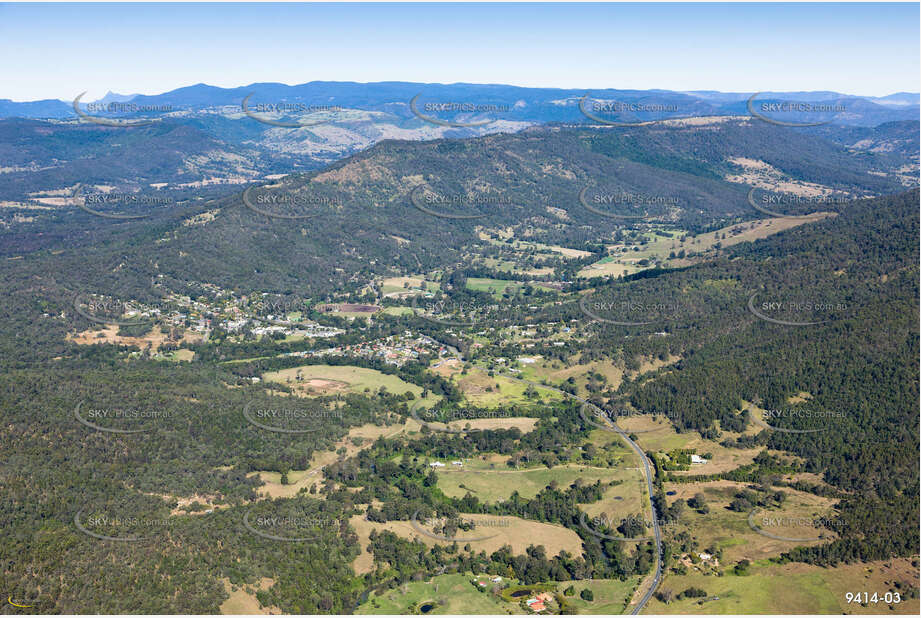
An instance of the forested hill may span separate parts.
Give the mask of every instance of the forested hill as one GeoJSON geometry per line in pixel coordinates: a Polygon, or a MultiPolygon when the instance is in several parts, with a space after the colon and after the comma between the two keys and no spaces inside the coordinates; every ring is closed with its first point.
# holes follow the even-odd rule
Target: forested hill
{"type": "MultiPolygon", "coordinates": [[[[121,256],[139,273],[248,289],[293,290],[308,297],[365,284],[370,277],[395,272],[427,270],[463,262],[466,250],[479,241],[476,230],[514,228],[516,235],[551,244],[596,250],[600,241],[625,222],[622,218],[604,216],[582,204],[579,193],[639,196],[653,205],[623,210],[695,231],[714,229],[738,221],[763,217],[747,200],[750,188],[767,191],[774,187],[852,197],[892,194],[905,189],[895,171],[907,161],[889,153],[856,152],[821,137],[748,119],[733,119],[702,125],[665,124],[628,128],[540,127],[516,134],[426,142],[386,141],[317,173],[297,175],[252,190],[251,201],[256,209],[245,207],[242,192],[222,199],[141,210],[134,207],[99,205],[96,209],[109,215],[146,214],[146,218],[130,221],[96,217],[71,205],[53,232],[58,244],[77,248],[48,259],[44,271],[66,271],[84,286],[99,283],[109,274],[94,268],[82,272],[79,263],[108,263],[121,256]],[[413,203],[412,191],[421,202],[434,198],[425,212],[413,203]]],[[[34,227],[8,234],[3,246],[9,258],[32,251],[42,237],[34,227]]],[[[789,214],[836,209],[838,204],[791,204],[789,214]]]]}
{"type": "Polygon", "coordinates": [[[830,545],[792,552],[796,558],[821,563],[914,554],[918,545],[918,450],[919,192],[915,190],[895,196],[852,203],[835,218],[793,229],[763,240],[737,246],[723,259],[687,269],[596,288],[592,300],[602,306],[618,306],[627,300],[639,307],[666,306],[647,326],[625,327],[602,323],[586,354],[601,353],[623,347],[625,357],[680,355],[681,360],[640,383],[625,382],[618,395],[642,410],[667,416],[679,426],[719,438],[721,429],[739,430],[751,421],[743,409],[751,402],[763,409],[787,411],[773,423],[782,430],[764,430],[743,442],[789,452],[803,458],[807,469],[847,494],[840,506],[845,528],[836,530],[842,537],[830,545]],[[649,336],[654,328],[665,336],[649,336]]]}

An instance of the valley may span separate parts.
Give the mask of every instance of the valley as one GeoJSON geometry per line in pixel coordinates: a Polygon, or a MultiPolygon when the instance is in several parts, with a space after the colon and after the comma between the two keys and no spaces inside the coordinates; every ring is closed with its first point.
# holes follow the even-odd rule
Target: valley
{"type": "Polygon", "coordinates": [[[620,126],[574,120],[578,97],[552,112],[518,111],[474,129],[428,123],[398,106],[363,103],[350,84],[332,88],[347,110],[323,127],[271,125],[228,107],[237,90],[190,88],[204,99],[150,125],[127,129],[58,118],[0,118],[0,152],[16,152],[0,171],[1,391],[6,430],[0,437],[3,528],[13,531],[1,550],[3,584],[19,598],[38,598],[49,613],[399,614],[866,613],[918,613],[917,499],[918,198],[916,120],[893,118],[868,127],[841,124],[806,131],[763,122],[732,105],[682,95],[695,113],[620,126]],[[844,594],[870,589],[896,603],[850,603],[844,594]]]}

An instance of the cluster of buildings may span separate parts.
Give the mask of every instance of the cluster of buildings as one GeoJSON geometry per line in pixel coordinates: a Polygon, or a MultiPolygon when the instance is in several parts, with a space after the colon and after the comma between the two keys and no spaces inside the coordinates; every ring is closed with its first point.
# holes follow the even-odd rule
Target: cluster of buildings
{"type": "Polygon", "coordinates": [[[345,332],[341,329],[322,325],[301,317],[302,310],[307,310],[305,305],[273,301],[267,293],[260,293],[238,296],[209,284],[202,284],[208,294],[195,299],[185,295],[171,294],[155,306],[142,303],[131,303],[127,313],[128,317],[156,318],[172,326],[188,329],[206,336],[215,328],[220,328],[230,333],[238,333],[248,330],[257,336],[270,336],[277,333],[287,336],[322,338],[334,337],[345,332]]]}
{"type": "Polygon", "coordinates": [[[553,600],[553,596],[547,592],[543,592],[536,595],[536,597],[527,599],[526,604],[529,609],[534,612],[540,612],[546,610],[546,604],[553,600]]]}
{"type": "MultiPolygon", "coordinates": [[[[435,461],[430,463],[429,462],[429,466],[434,469],[447,467],[445,463],[439,461],[435,461]]],[[[455,467],[462,467],[464,462],[457,460],[451,462],[451,465],[455,467]]]]}
{"type": "Polygon", "coordinates": [[[401,366],[407,362],[416,360],[423,354],[435,356],[441,356],[449,353],[446,347],[425,335],[414,335],[411,331],[407,330],[400,335],[394,335],[380,339],[352,344],[332,347],[321,350],[315,350],[289,353],[289,355],[306,357],[339,356],[346,356],[380,360],[386,363],[401,366]]]}

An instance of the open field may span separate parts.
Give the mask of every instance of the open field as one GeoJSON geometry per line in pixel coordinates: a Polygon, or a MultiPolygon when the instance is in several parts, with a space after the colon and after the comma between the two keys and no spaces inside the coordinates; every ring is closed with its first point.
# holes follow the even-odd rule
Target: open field
{"type": "MultiPolygon", "coordinates": [[[[779,421],[773,418],[762,408],[752,403],[743,400],[743,409],[748,411],[752,419],[751,430],[755,432],[774,426],[783,427],[783,426],[790,427],[787,421],[779,421]],[[767,413],[768,418],[765,417],[767,413]]],[[[807,417],[805,424],[795,426],[802,429],[815,429],[820,430],[826,427],[831,423],[840,423],[842,419],[833,415],[830,415],[825,417],[817,416],[811,419],[807,417]]],[[[792,405],[801,404],[807,402],[811,397],[806,393],[799,394],[788,398],[788,403],[792,405]]],[[[807,406],[804,410],[808,410],[807,406]]]]}
{"type": "Polygon", "coordinates": [[[184,331],[182,337],[176,340],[170,340],[167,334],[162,332],[158,325],[154,325],[149,332],[140,337],[118,336],[119,327],[115,325],[105,325],[105,327],[97,330],[91,329],[67,336],[67,340],[80,345],[107,344],[133,346],[143,350],[149,348],[155,351],[167,343],[200,343],[203,338],[201,334],[190,331],[184,331]]]}
{"type": "Polygon", "coordinates": [[[635,378],[643,374],[674,364],[682,358],[679,356],[673,355],[669,355],[666,359],[655,358],[651,357],[639,357],[640,366],[638,370],[628,372],[631,378],[635,378]]]}
{"type": "Polygon", "coordinates": [[[891,561],[855,564],[826,568],[799,563],[779,565],[763,561],[753,565],[748,576],[725,575],[721,577],[696,573],[683,576],[668,574],[658,590],[670,590],[677,593],[693,586],[705,590],[709,596],[705,598],[720,597],[716,600],[683,599],[666,605],[653,597],[644,610],[643,614],[843,614],[895,614],[918,615],[919,599],[907,599],[897,605],[888,606],[883,603],[863,607],[858,604],[847,604],[845,592],[863,592],[883,594],[894,589],[893,581],[909,582],[918,589],[917,568],[912,567],[908,559],[896,559],[891,561]]]}
{"type": "MultiPolygon", "coordinates": [[[[564,549],[574,555],[582,555],[582,541],[575,532],[562,526],[527,520],[516,517],[473,514],[461,514],[462,519],[483,523],[469,531],[458,531],[456,542],[432,538],[418,531],[410,521],[392,521],[381,523],[366,521],[363,515],[355,515],[350,518],[349,523],[358,535],[362,551],[356,561],[355,568],[370,569],[371,564],[367,550],[370,532],[375,531],[389,530],[402,537],[409,539],[417,538],[428,546],[441,545],[450,545],[455,542],[462,546],[469,542],[474,552],[485,551],[488,555],[506,544],[511,546],[515,554],[523,554],[529,545],[543,545],[549,557],[555,556],[564,549]],[[484,540],[464,541],[480,537],[484,540]]],[[[421,521],[417,524],[421,529],[425,522],[421,521]]]]}
{"type": "MultiPolygon", "coordinates": [[[[689,249],[694,251],[711,250],[718,241],[723,248],[744,242],[751,242],[804,224],[817,222],[829,217],[836,216],[836,213],[826,212],[816,212],[808,218],[797,219],[783,218],[772,218],[757,220],[725,227],[715,231],[701,234],[683,243],[676,243],[679,249],[689,249]]],[[[664,250],[656,248],[659,252],[664,250]]]]}
{"type": "Polygon", "coordinates": [[[191,350],[185,349],[178,349],[170,354],[170,359],[177,362],[184,361],[192,361],[195,356],[195,352],[191,350]]]}
{"type": "MultiPolygon", "coordinates": [[[[475,405],[489,408],[501,405],[516,404],[538,403],[538,399],[530,400],[524,394],[528,388],[527,384],[499,375],[491,377],[483,370],[476,368],[471,368],[466,375],[454,374],[452,378],[464,395],[466,400],[475,405]]],[[[540,401],[561,400],[562,395],[545,389],[538,389],[540,401]]]]}
{"type": "Polygon", "coordinates": [[[613,579],[598,579],[565,581],[558,583],[558,590],[563,591],[571,585],[576,589],[574,595],[566,598],[569,604],[580,614],[602,615],[607,614],[623,614],[627,601],[632,595],[639,582],[639,577],[631,577],[624,581],[613,579]],[[590,602],[581,599],[580,594],[583,589],[588,589],[593,592],[594,600],[590,602]]]}
{"type": "MultiPolygon", "coordinates": [[[[584,258],[592,255],[590,252],[581,250],[558,246],[549,246],[549,249],[562,255],[567,258],[584,258]]],[[[536,245],[539,243],[532,243],[536,245]]]]}
{"type": "Polygon", "coordinates": [[[645,517],[650,517],[651,512],[643,473],[639,468],[631,466],[618,468],[615,475],[602,480],[623,480],[623,483],[606,489],[601,500],[593,503],[579,505],[581,509],[590,517],[599,517],[604,514],[607,520],[617,520],[634,515],[641,514],[645,517]]]}
{"type": "Polygon", "coordinates": [[[448,358],[434,361],[430,367],[430,371],[443,377],[449,377],[455,373],[460,372],[463,367],[463,362],[455,358],[448,358]]]}
{"type": "Polygon", "coordinates": [[[308,470],[297,471],[293,470],[288,472],[288,484],[280,484],[281,476],[278,472],[270,471],[251,472],[248,476],[258,476],[265,484],[257,489],[260,496],[271,498],[289,498],[295,496],[303,489],[307,489],[314,484],[320,485],[322,481],[322,475],[319,468],[312,468],[308,470]]]}
{"type": "Polygon", "coordinates": [[[422,276],[405,276],[401,277],[390,277],[383,280],[381,286],[381,293],[384,297],[395,298],[420,294],[427,292],[434,292],[440,289],[440,283],[425,280],[422,276]],[[425,290],[421,289],[424,282],[425,290]]]}
{"type": "MultiPolygon", "coordinates": [[[[461,497],[469,491],[483,502],[494,502],[506,499],[516,490],[523,498],[532,498],[541,490],[555,480],[560,487],[567,487],[574,481],[580,478],[588,485],[598,480],[609,482],[623,477],[632,478],[631,472],[620,469],[604,469],[570,465],[563,465],[550,469],[544,468],[517,470],[506,468],[493,471],[442,469],[437,472],[439,488],[447,495],[453,497],[461,497]]],[[[611,489],[620,489],[629,483],[611,489]]]]}
{"type": "Polygon", "coordinates": [[[559,246],[554,246],[543,244],[538,242],[517,240],[513,239],[514,231],[511,227],[505,230],[495,230],[504,242],[492,238],[483,231],[478,234],[479,238],[501,247],[517,251],[532,252],[538,254],[557,254],[569,259],[589,257],[591,253],[587,251],[559,246]]]}
{"type": "Polygon", "coordinates": [[[578,276],[583,277],[606,277],[610,276],[621,277],[632,275],[652,266],[641,266],[637,263],[642,259],[632,255],[621,258],[612,256],[608,256],[591,265],[586,266],[578,272],[578,276]]]}
{"type": "MultiPolygon", "coordinates": [[[[340,392],[367,393],[376,393],[382,386],[392,393],[402,394],[410,391],[417,397],[421,396],[422,388],[404,381],[397,376],[385,374],[374,369],[345,365],[304,365],[263,374],[263,380],[268,383],[281,383],[291,387],[298,396],[307,397],[335,394],[340,392]]],[[[433,403],[438,399],[431,397],[427,401],[433,403]]]]}
{"type": "Polygon", "coordinates": [[[505,273],[511,273],[532,276],[546,276],[553,275],[555,271],[553,267],[541,267],[527,268],[519,266],[518,262],[510,260],[505,260],[494,258],[485,258],[481,261],[488,267],[505,273]]]}
{"type": "Polygon", "coordinates": [[[742,559],[758,560],[776,556],[797,546],[808,546],[826,543],[835,536],[832,530],[799,524],[764,525],[763,518],[802,519],[810,522],[818,518],[826,518],[832,521],[838,520],[832,508],[834,500],[786,488],[781,490],[788,496],[782,509],[759,510],[754,518],[754,524],[769,534],[794,539],[817,539],[813,541],[791,541],[775,539],[755,531],[749,525],[749,513],[732,511],[727,508],[736,494],[749,484],[727,481],[687,484],[665,483],[666,491],[677,491],[676,495],[667,497],[670,505],[678,498],[686,499],[698,493],[703,494],[710,510],[709,514],[701,514],[687,507],[676,525],[667,527],[666,531],[670,535],[686,529],[697,541],[702,550],[712,548],[723,551],[722,567],[729,568],[742,559]]]}
{"type": "Polygon", "coordinates": [[[227,578],[222,579],[226,592],[231,596],[220,605],[220,613],[226,615],[251,615],[255,614],[268,615],[277,615],[282,613],[278,607],[261,607],[255,593],[259,590],[266,590],[275,584],[271,578],[262,578],[257,587],[245,585],[236,589],[227,578]]]}
{"type": "Polygon", "coordinates": [[[527,433],[533,430],[538,422],[538,418],[526,417],[513,417],[469,419],[452,421],[446,424],[441,422],[432,422],[421,416],[431,428],[459,430],[488,430],[517,428],[523,433],[527,433]]]}
{"type": "Polygon", "coordinates": [[[724,447],[715,441],[702,438],[698,432],[692,431],[678,433],[672,424],[662,419],[656,421],[650,416],[634,416],[617,419],[617,425],[627,431],[637,431],[637,443],[646,451],[666,452],[678,448],[695,449],[698,455],[709,454],[713,456],[704,464],[692,464],[690,470],[668,472],[677,476],[704,474],[713,474],[732,470],[742,465],[750,464],[762,448],[740,449],[724,447]]]}
{"type": "MultiPolygon", "coordinates": [[[[436,576],[427,581],[407,583],[397,588],[370,595],[369,600],[357,608],[356,614],[405,614],[418,613],[419,606],[430,601],[436,601],[435,606],[429,614],[520,614],[524,612],[516,604],[508,603],[487,592],[477,590],[471,583],[475,576],[469,574],[449,574],[436,576]]],[[[518,580],[507,580],[516,584],[518,580]]]]}
{"type": "MultiPolygon", "coordinates": [[[[470,277],[467,279],[466,288],[474,291],[487,292],[491,293],[495,298],[500,299],[506,294],[516,294],[528,284],[518,281],[470,277]]],[[[547,291],[554,292],[558,290],[549,286],[542,285],[535,282],[532,287],[547,291]]]]}
{"type": "Polygon", "coordinates": [[[335,304],[318,305],[317,308],[320,312],[343,317],[368,317],[381,310],[382,307],[375,305],[348,303],[333,303],[335,304]]]}
{"type": "Polygon", "coordinates": [[[398,316],[407,315],[412,315],[414,312],[411,307],[387,307],[383,309],[382,313],[390,315],[398,316]]]}
{"type": "Polygon", "coordinates": [[[579,395],[586,395],[585,385],[589,373],[597,373],[604,376],[607,384],[616,389],[621,385],[624,373],[622,368],[607,360],[603,361],[594,361],[583,364],[577,364],[566,367],[553,367],[558,361],[549,362],[543,359],[540,362],[524,365],[520,375],[524,379],[539,382],[546,380],[551,384],[560,385],[572,377],[576,380],[579,395]]]}
{"type": "Polygon", "coordinates": [[[803,224],[816,222],[835,214],[826,212],[817,212],[813,217],[800,219],[776,218],[762,219],[731,225],[712,232],[703,233],[697,236],[688,236],[683,243],[680,239],[688,233],[681,230],[669,229],[671,237],[651,231],[644,235],[649,240],[645,245],[632,243],[607,246],[611,255],[579,271],[579,276],[590,277],[630,275],[653,266],[652,261],[668,262],[670,266],[684,266],[692,263],[698,258],[669,258],[671,252],[677,254],[681,251],[703,254],[711,254],[718,244],[723,248],[744,242],[755,241],[803,224]],[[640,264],[645,259],[651,263],[640,264]]]}

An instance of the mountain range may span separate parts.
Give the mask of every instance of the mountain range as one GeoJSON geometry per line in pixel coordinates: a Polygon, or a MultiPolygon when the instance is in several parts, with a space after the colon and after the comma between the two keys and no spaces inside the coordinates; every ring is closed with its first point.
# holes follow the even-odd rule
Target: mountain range
{"type": "MultiPolygon", "coordinates": [[[[383,82],[369,83],[316,81],[298,85],[274,83],[256,83],[235,88],[222,88],[201,83],[154,95],[122,95],[109,92],[104,98],[91,102],[81,101],[81,105],[129,102],[141,106],[169,106],[178,113],[216,113],[222,108],[240,108],[244,98],[251,94],[259,101],[333,105],[355,110],[383,112],[408,119],[412,117],[409,103],[417,95],[441,102],[467,102],[508,108],[491,119],[494,123],[499,121],[541,123],[554,122],[583,122],[587,119],[579,110],[579,100],[588,94],[594,99],[619,102],[628,105],[660,105],[668,109],[639,114],[633,119],[650,120],[671,117],[710,115],[747,115],[747,101],[756,93],[758,103],[787,102],[840,105],[844,109],[827,118],[835,124],[873,126],[888,121],[918,118],[921,94],[901,92],[881,97],[853,95],[827,91],[781,91],[745,92],[638,90],[603,88],[568,89],[548,88],[531,88],[494,84],[442,84],[399,82],[383,82]]],[[[10,117],[67,119],[76,117],[72,101],[47,100],[22,102],[0,99],[0,118],[10,117]]],[[[490,119],[482,115],[477,120],[490,119]]]]}

